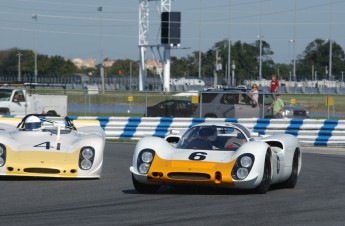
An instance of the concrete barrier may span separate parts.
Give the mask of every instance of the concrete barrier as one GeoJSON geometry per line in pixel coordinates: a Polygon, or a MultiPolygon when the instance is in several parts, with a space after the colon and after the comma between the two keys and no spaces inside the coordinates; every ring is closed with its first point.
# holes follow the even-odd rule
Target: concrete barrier
{"type": "MultiPolygon", "coordinates": [[[[226,118],[168,118],[146,117],[108,117],[102,116],[98,117],[74,116],[69,117],[74,120],[77,128],[83,126],[99,124],[105,131],[107,139],[134,140],[138,140],[145,136],[152,136],[165,137],[171,129],[184,130],[196,124],[204,122],[234,122],[242,124],[255,132],[264,135],[269,135],[281,133],[285,133],[295,135],[299,140],[302,146],[345,146],[345,120],[332,120],[310,119],[258,119],[252,118],[248,119],[226,118]]],[[[0,118],[0,123],[15,125],[19,123],[21,117],[9,118],[0,118]]]]}

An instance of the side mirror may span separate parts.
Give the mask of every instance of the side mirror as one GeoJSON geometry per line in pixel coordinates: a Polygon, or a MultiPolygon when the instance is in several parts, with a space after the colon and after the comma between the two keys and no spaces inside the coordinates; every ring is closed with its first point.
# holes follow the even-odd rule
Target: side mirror
{"type": "Polygon", "coordinates": [[[174,135],[178,135],[181,133],[179,132],[181,131],[172,129],[171,131],[170,129],[170,134],[174,135]]]}
{"type": "Polygon", "coordinates": [[[251,132],[250,135],[252,137],[259,137],[260,136],[258,132],[251,132]]]}

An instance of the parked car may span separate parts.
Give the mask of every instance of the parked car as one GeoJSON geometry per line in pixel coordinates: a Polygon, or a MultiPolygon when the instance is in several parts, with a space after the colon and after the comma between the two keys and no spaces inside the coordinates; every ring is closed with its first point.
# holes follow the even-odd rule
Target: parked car
{"type": "Polygon", "coordinates": [[[194,104],[189,100],[184,100],[174,99],[172,100],[168,100],[164,101],[152,106],[147,107],[146,116],[149,117],[188,117],[192,116],[193,113],[197,106],[194,104]]]}
{"type": "Polygon", "coordinates": [[[285,103],[284,107],[283,116],[285,118],[310,118],[309,111],[302,107],[293,105],[286,105],[285,103]]]}
{"type": "MultiPolygon", "coordinates": [[[[259,103],[256,102],[252,97],[249,90],[241,88],[231,88],[227,89],[223,89],[211,90],[199,93],[199,104],[194,113],[193,117],[199,117],[206,118],[204,117],[221,118],[273,118],[272,108],[271,108],[274,97],[272,93],[267,93],[259,92],[259,103]]],[[[283,116],[286,118],[309,118],[309,112],[305,109],[301,107],[292,105],[285,105],[284,110],[283,116]]]]}

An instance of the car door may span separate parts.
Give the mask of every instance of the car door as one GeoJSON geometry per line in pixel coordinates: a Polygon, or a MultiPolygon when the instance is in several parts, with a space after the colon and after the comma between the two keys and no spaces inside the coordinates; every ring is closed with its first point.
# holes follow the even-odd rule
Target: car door
{"type": "Polygon", "coordinates": [[[16,91],[15,91],[12,97],[11,97],[9,106],[10,112],[12,115],[21,114],[25,114],[26,107],[25,104],[25,98],[24,93],[20,90],[16,91]]]}
{"type": "Polygon", "coordinates": [[[235,109],[236,105],[238,102],[238,98],[239,94],[235,93],[226,93],[219,95],[220,97],[219,102],[216,106],[216,110],[218,116],[219,114],[219,117],[226,118],[234,118],[235,116],[235,109]]]}
{"type": "Polygon", "coordinates": [[[259,118],[260,116],[260,106],[246,93],[241,93],[238,98],[238,102],[239,103],[235,104],[235,117],[238,118],[259,118]]]}
{"type": "Polygon", "coordinates": [[[187,117],[191,116],[192,112],[191,113],[191,108],[190,104],[187,103],[189,102],[181,101],[176,101],[173,114],[174,117],[187,117]]]}
{"type": "Polygon", "coordinates": [[[149,106],[147,109],[147,116],[150,117],[170,117],[169,106],[169,105],[174,104],[170,101],[163,101],[153,106],[149,106]]]}

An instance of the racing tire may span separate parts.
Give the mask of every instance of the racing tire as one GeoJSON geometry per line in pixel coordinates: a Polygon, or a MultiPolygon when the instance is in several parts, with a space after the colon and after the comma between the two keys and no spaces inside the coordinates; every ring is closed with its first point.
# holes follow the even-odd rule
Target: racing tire
{"type": "Polygon", "coordinates": [[[266,154],[264,166],[263,175],[261,182],[258,187],[255,188],[255,192],[259,194],[265,194],[269,190],[271,183],[271,169],[270,156],[268,151],[266,154]]]}
{"type": "Polygon", "coordinates": [[[298,151],[295,151],[293,158],[292,166],[292,170],[291,174],[288,179],[284,183],[283,181],[283,186],[286,188],[294,188],[296,185],[298,177],[298,164],[299,160],[298,156],[298,151]]]}
{"type": "Polygon", "coordinates": [[[159,190],[160,186],[161,185],[154,185],[144,184],[135,179],[134,175],[132,173],[132,179],[133,185],[134,187],[137,192],[147,194],[151,194],[155,193],[159,190]]]}
{"type": "Polygon", "coordinates": [[[0,108],[0,115],[10,115],[10,110],[7,108],[0,108]]]}

